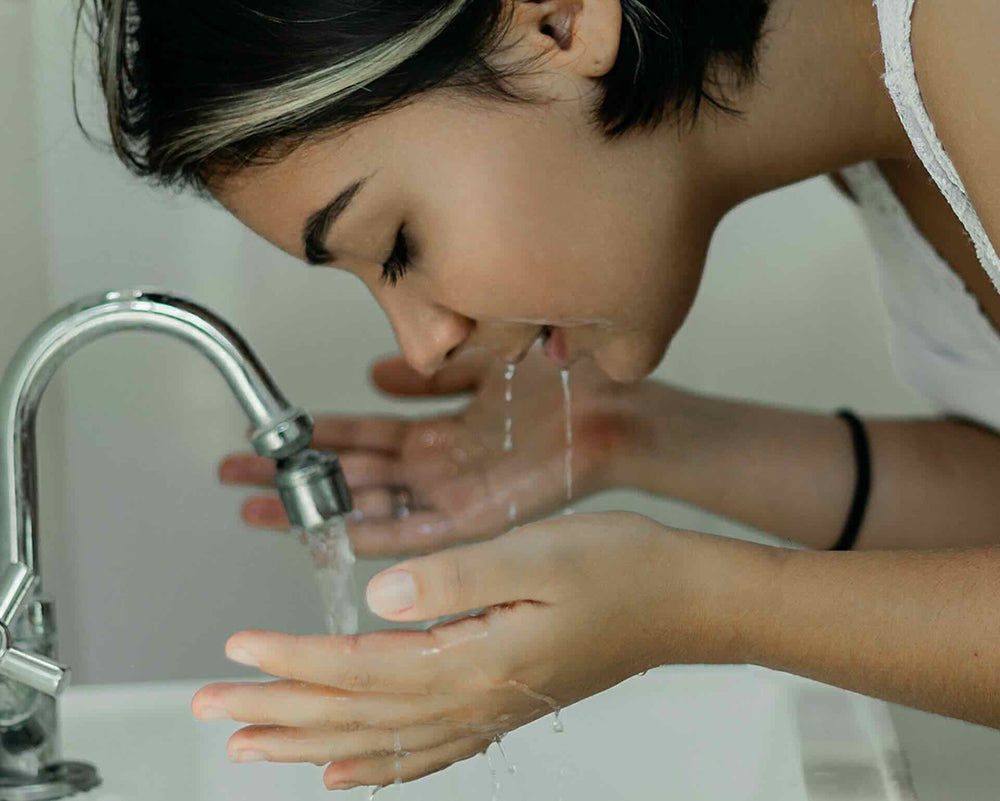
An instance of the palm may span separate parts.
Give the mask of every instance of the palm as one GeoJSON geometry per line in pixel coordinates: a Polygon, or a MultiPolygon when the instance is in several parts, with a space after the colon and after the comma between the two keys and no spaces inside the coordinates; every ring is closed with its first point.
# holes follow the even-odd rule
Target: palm
{"type": "MultiPolygon", "coordinates": [[[[426,552],[459,542],[487,538],[527,520],[548,514],[567,502],[564,394],[557,369],[535,350],[517,367],[511,402],[505,400],[506,383],[503,366],[483,356],[467,357],[432,379],[419,377],[399,359],[386,360],[375,367],[374,382],[387,393],[406,397],[467,393],[473,397],[461,413],[424,419],[354,418],[318,417],[314,446],[338,450],[360,515],[349,526],[355,549],[362,555],[426,552]],[[512,450],[504,450],[506,415],[512,417],[512,450]]],[[[578,497],[600,488],[619,429],[615,401],[622,390],[587,362],[573,368],[573,490],[578,497]]],[[[269,484],[270,466],[248,455],[232,457],[223,465],[223,478],[233,483],[269,484]]],[[[288,526],[276,497],[253,497],[243,511],[249,523],[269,527],[288,526]]]]}
{"type": "MultiPolygon", "coordinates": [[[[469,405],[459,415],[412,423],[400,451],[401,476],[414,491],[417,503],[449,514],[454,521],[465,525],[472,536],[485,536],[509,527],[512,517],[520,521],[552,511],[566,501],[565,455],[566,451],[565,413],[560,376],[540,354],[532,353],[519,367],[512,385],[512,401],[505,400],[507,385],[500,364],[488,365],[469,405]],[[504,446],[507,438],[506,419],[511,419],[509,451],[504,446]]],[[[593,388],[578,380],[575,426],[593,407],[593,388]]],[[[577,463],[573,472],[577,479],[575,493],[591,491],[587,466],[577,463]]]]}

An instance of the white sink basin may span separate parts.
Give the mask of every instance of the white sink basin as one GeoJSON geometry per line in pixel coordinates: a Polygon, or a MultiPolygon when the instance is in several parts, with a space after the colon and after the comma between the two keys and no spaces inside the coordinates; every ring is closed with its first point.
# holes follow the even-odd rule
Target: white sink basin
{"type": "MultiPolygon", "coordinates": [[[[894,733],[883,703],[787,675],[749,667],[661,668],[563,711],[564,733],[553,733],[550,716],[513,733],[504,740],[505,751],[517,770],[509,775],[495,748],[489,749],[501,780],[498,801],[592,801],[668,799],[696,801],[912,801],[914,797],[894,733]]],[[[230,764],[224,747],[236,724],[199,722],[190,714],[189,701],[200,685],[183,683],[71,688],[62,700],[64,758],[94,762],[103,776],[103,785],[85,798],[95,801],[301,801],[332,798],[321,782],[322,769],[312,765],[230,764]]],[[[493,800],[493,782],[487,761],[479,756],[421,781],[382,791],[378,798],[428,801],[493,800]]],[[[340,796],[351,801],[368,799],[367,789],[355,789],[340,796]]]]}

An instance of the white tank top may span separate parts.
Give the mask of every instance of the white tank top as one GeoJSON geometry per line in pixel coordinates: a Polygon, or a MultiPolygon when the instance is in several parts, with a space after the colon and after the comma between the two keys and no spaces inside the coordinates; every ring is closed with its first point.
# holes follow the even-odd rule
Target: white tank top
{"type": "MultiPolygon", "coordinates": [[[[918,229],[876,164],[869,162],[843,169],[840,173],[858,201],[861,216],[879,255],[878,282],[890,321],[890,348],[897,375],[937,406],[941,413],[970,418],[1000,431],[1000,337],[965,284],[918,229]]],[[[914,0],[875,0],[885,60],[885,82],[915,151],[965,227],[974,244],[980,262],[1000,292],[1000,261],[924,106],[916,78],[911,45],[911,23],[914,0]]]]}

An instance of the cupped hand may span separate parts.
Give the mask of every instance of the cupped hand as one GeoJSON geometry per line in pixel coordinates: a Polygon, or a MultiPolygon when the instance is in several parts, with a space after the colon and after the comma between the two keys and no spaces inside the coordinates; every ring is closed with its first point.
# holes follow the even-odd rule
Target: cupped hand
{"type": "Polygon", "coordinates": [[[483,608],[486,612],[425,630],[391,630],[350,637],[325,635],[299,637],[264,631],[240,632],[227,642],[227,654],[236,661],[257,666],[281,680],[263,684],[214,684],[201,689],[192,702],[195,715],[206,719],[228,717],[251,725],[232,735],[228,750],[233,760],[329,763],[323,778],[330,789],[413,780],[479,753],[508,731],[610,687],[643,670],[664,663],[742,661],[740,613],[746,602],[737,589],[767,580],[749,561],[730,558],[749,549],[759,562],[759,547],[666,528],[636,514],[611,513],[559,518],[516,529],[489,542],[463,546],[402,563],[375,577],[367,589],[372,610],[392,621],[417,621],[483,608]]]}
{"type": "MultiPolygon", "coordinates": [[[[313,447],[338,451],[360,518],[349,522],[348,529],[356,552],[363,556],[424,553],[454,544],[487,538],[524,521],[544,516],[566,503],[564,405],[559,372],[536,348],[517,367],[510,404],[505,399],[504,366],[484,352],[466,355],[431,378],[420,376],[399,357],[384,360],[373,367],[373,380],[378,389],[397,397],[414,398],[466,394],[472,399],[461,413],[418,419],[317,416],[313,447]],[[513,450],[504,450],[506,414],[512,417],[513,450]]],[[[572,370],[574,450],[572,464],[574,495],[580,497],[614,484],[619,467],[637,434],[628,399],[641,389],[615,384],[589,362],[580,362],[572,370]]],[[[274,463],[248,453],[228,457],[220,467],[223,483],[269,487],[273,485],[274,463]]],[[[253,526],[282,530],[289,526],[277,494],[254,495],[243,506],[243,518],[253,526]]]]}

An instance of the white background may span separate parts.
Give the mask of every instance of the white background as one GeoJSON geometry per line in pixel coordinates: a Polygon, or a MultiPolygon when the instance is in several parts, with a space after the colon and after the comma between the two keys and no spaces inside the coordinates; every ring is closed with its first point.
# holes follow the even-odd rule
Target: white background
{"type": "MultiPolygon", "coordinates": [[[[220,377],[199,355],[172,341],[134,334],[96,343],[71,358],[54,381],[40,413],[42,556],[46,587],[57,599],[62,654],[79,682],[185,679],[235,675],[221,648],[229,633],[249,626],[304,632],[321,630],[322,618],[306,555],[297,543],[270,533],[247,530],[236,516],[244,492],[218,486],[214,475],[220,456],[241,448],[246,425],[220,377]]],[[[366,384],[366,367],[375,356],[395,349],[388,325],[359,282],[331,271],[309,269],[273,249],[208,203],[151,189],[135,180],[106,151],[84,140],[72,117],[70,45],[74,12],[70,0],[0,1],[0,366],[37,321],[57,306],[96,290],[148,284],[183,292],[218,312],[244,334],[290,399],[315,411],[358,412],[413,411],[376,396],[366,384]]],[[[925,412],[925,404],[895,381],[888,358],[883,314],[874,281],[874,257],[850,206],[823,180],[814,180],[747,203],[725,220],[713,244],[705,280],[693,312],[656,375],[692,389],[827,412],[847,404],[865,415],[925,412]]],[[[752,537],[755,533],[676,503],[616,492],[587,502],[584,509],[629,508],[680,527],[752,537]]],[[[943,733],[975,761],[979,730],[897,710],[904,741],[938,747],[943,733]]],[[[85,117],[101,133],[89,81],[83,94],[85,117]]],[[[360,585],[380,565],[364,563],[360,585]]],[[[924,781],[946,785],[937,768],[924,781]]]]}

